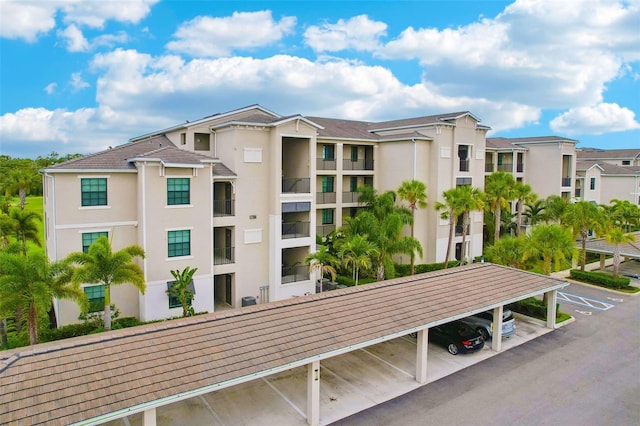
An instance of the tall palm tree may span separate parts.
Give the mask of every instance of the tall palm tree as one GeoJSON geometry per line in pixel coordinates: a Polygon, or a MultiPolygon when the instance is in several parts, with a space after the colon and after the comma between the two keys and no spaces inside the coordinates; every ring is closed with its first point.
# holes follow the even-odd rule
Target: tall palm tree
{"type": "Polygon", "coordinates": [[[20,209],[24,210],[26,202],[26,197],[32,188],[36,187],[37,185],[41,184],[41,180],[31,161],[23,164],[20,164],[18,168],[13,169],[9,174],[8,183],[8,190],[11,192],[18,192],[20,203],[20,209]]]}
{"type": "Polygon", "coordinates": [[[546,205],[545,199],[537,199],[537,198],[529,202],[525,202],[525,209],[522,215],[529,219],[528,221],[531,226],[535,226],[538,222],[543,221],[545,217],[544,212],[546,205]]]}
{"type": "Polygon", "coordinates": [[[170,272],[174,279],[174,281],[167,290],[167,295],[177,298],[181,305],[183,312],[183,317],[191,316],[194,315],[194,310],[192,306],[192,302],[194,294],[190,287],[194,275],[198,268],[191,268],[187,266],[184,270],[171,270],[170,272]]]}
{"type": "Polygon", "coordinates": [[[621,261],[621,245],[627,243],[635,242],[635,238],[633,234],[626,234],[622,228],[615,226],[610,227],[605,235],[605,238],[607,242],[614,245],[613,262],[613,274],[614,278],[619,278],[619,268],[621,261]]]}
{"type": "Polygon", "coordinates": [[[16,238],[22,245],[23,256],[27,256],[27,242],[31,241],[39,247],[42,245],[39,235],[39,228],[36,221],[42,221],[42,216],[35,212],[22,210],[14,207],[10,212],[10,216],[13,221],[16,238]]]}
{"type": "Polygon", "coordinates": [[[494,218],[494,243],[499,240],[501,225],[501,210],[510,207],[510,203],[514,198],[513,189],[516,183],[512,175],[506,172],[498,171],[487,176],[485,183],[485,190],[487,203],[487,207],[493,212],[494,218]]]}
{"type": "Polygon", "coordinates": [[[463,210],[463,206],[461,204],[462,195],[460,191],[461,186],[457,188],[453,188],[443,192],[444,202],[436,202],[435,206],[436,210],[441,211],[441,219],[448,219],[449,223],[449,231],[447,247],[444,264],[444,268],[447,268],[450,256],[455,227],[457,226],[458,219],[463,210]]]}
{"type": "Polygon", "coordinates": [[[560,223],[561,219],[565,212],[569,204],[568,200],[556,195],[549,195],[545,200],[545,220],[551,222],[560,223]]]}
{"type": "Polygon", "coordinates": [[[523,254],[526,240],[522,237],[509,237],[502,238],[495,244],[486,248],[485,255],[489,261],[495,263],[519,269],[525,269],[525,263],[523,260],[523,254]]]}
{"type": "Polygon", "coordinates": [[[469,186],[459,186],[460,201],[460,205],[463,216],[463,220],[462,227],[463,231],[462,235],[462,239],[461,262],[464,264],[467,258],[466,243],[467,231],[470,225],[470,215],[472,211],[482,210],[484,207],[484,194],[480,189],[469,186]]]}
{"type": "Polygon", "coordinates": [[[640,226],[640,208],[627,200],[611,199],[610,210],[613,220],[621,226],[628,232],[630,232],[632,228],[640,226]]]}
{"type": "Polygon", "coordinates": [[[144,258],[145,254],[142,248],[136,245],[131,245],[114,253],[107,237],[101,236],[90,246],[88,252],[75,252],[68,255],[67,260],[80,266],[76,268],[73,277],[73,283],[96,283],[104,285],[105,298],[104,317],[105,330],[111,330],[110,289],[111,285],[118,285],[126,283],[133,284],[143,295],[146,288],[143,272],[139,266],[131,261],[136,257],[144,258]]]}
{"type": "Polygon", "coordinates": [[[38,344],[38,319],[40,315],[45,315],[52,302],[53,298],[74,300],[84,309],[87,305],[87,300],[84,293],[77,284],[72,284],[73,269],[65,262],[51,263],[42,252],[37,252],[27,257],[12,253],[0,252],[0,317],[6,317],[19,310],[25,312],[30,344],[38,344]]]}
{"type": "Polygon", "coordinates": [[[337,273],[335,267],[340,262],[329,251],[328,246],[320,245],[318,250],[314,253],[310,253],[305,259],[305,263],[309,265],[312,272],[318,271],[320,278],[320,292],[322,292],[323,277],[328,273],[331,277],[331,281],[335,281],[337,273]]]}
{"type": "Polygon", "coordinates": [[[581,249],[580,256],[581,270],[585,271],[586,255],[586,243],[590,229],[598,232],[603,228],[604,222],[604,218],[600,209],[597,205],[587,201],[580,201],[572,204],[568,204],[561,218],[562,223],[572,228],[574,238],[580,236],[581,240],[581,249]]]}
{"type": "MultiPolygon", "coordinates": [[[[414,179],[414,180],[403,182],[397,192],[400,199],[407,201],[411,210],[412,222],[410,228],[412,238],[415,238],[414,230],[415,216],[415,212],[417,208],[427,208],[427,202],[426,185],[422,182],[414,179]]],[[[410,275],[414,275],[415,255],[414,251],[411,254],[410,275]]]]}
{"type": "Polygon", "coordinates": [[[522,218],[525,204],[536,200],[537,196],[535,193],[533,193],[530,185],[520,182],[516,182],[513,188],[513,194],[515,199],[517,203],[517,218],[516,222],[517,226],[516,231],[516,235],[520,236],[522,232],[522,218]]]}
{"type": "Polygon", "coordinates": [[[527,240],[526,246],[523,253],[524,260],[531,259],[538,259],[542,261],[544,275],[551,275],[552,267],[557,271],[565,260],[569,260],[573,258],[576,250],[573,238],[570,231],[557,224],[544,224],[534,227],[527,240]]]}
{"type": "Polygon", "coordinates": [[[359,274],[360,270],[367,270],[371,268],[373,264],[372,259],[378,256],[378,251],[374,244],[367,239],[366,236],[356,234],[348,237],[344,240],[342,240],[339,249],[339,256],[342,260],[345,267],[351,266],[353,269],[353,275],[356,287],[358,284],[359,274]]]}

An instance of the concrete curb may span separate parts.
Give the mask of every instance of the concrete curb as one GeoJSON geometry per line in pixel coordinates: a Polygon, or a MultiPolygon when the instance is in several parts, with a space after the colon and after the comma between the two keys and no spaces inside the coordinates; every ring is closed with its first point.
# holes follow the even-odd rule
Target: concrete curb
{"type": "MultiPolygon", "coordinates": [[[[546,321],[540,320],[536,318],[530,317],[513,311],[513,316],[519,320],[540,326],[546,327],[546,321]]],[[[558,329],[572,323],[576,321],[576,317],[570,316],[570,318],[560,323],[556,323],[554,329],[558,329]]]]}
{"type": "Polygon", "coordinates": [[[599,289],[613,294],[631,296],[633,297],[640,296],[640,292],[632,293],[622,292],[617,290],[599,286],[570,279],[568,277],[563,279],[572,284],[582,285],[583,286],[595,289],[599,289]]]}

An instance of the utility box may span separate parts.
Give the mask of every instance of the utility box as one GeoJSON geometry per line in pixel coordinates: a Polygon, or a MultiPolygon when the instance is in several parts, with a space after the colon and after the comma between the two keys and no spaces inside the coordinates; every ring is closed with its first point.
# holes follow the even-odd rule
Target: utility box
{"type": "Polygon", "coordinates": [[[256,305],[256,298],[252,296],[244,296],[246,297],[242,297],[241,304],[242,307],[254,305],[256,305]]]}

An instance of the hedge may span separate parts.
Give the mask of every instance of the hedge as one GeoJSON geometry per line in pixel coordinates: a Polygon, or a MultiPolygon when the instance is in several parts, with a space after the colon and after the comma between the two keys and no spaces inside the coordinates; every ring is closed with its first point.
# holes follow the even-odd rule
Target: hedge
{"type": "MultiPolygon", "coordinates": [[[[351,286],[355,286],[355,280],[350,277],[344,276],[337,276],[336,279],[337,284],[339,284],[351,287],[351,286]]],[[[370,278],[364,277],[366,278],[359,278],[358,283],[358,285],[366,284],[370,283],[375,282],[378,280],[375,278],[370,278]]]]}
{"type": "MultiPolygon", "coordinates": [[[[544,301],[535,297],[531,297],[508,305],[507,307],[513,311],[524,315],[543,320],[546,320],[547,308],[544,304],[544,301]]],[[[556,317],[558,317],[560,313],[559,306],[559,302],[556,305],[556,317]]]]}
{"type": "MultiPolygon", "coordinates": [[[[56,329],[46,329],[41,332],[41,341],[52,341],[81,336],[103,331],[102,328],[97,329],[95,323],[91,322],[84,322],[81,323],[66,325],[56,329]]],[[[112,329],[126,328],[138,325],[143,324],[141,321],[134,317],[127,317],[114,320],[112,324],[112,329]]]]}
{"type": "Polygon", "coordinates": [[[570,272],[570,278],[592,284],[609,288],[620,289],[628,287],[630,284],[630,279],[626,277],[615,278],[611,275],[599,272],[593,272],[583,271],[576,269],[572,269],[570,272]]]}
{"type": "MultiPolygon", "coordinates": [[[[444,269],[444,261],[439,263],[425,264],[418,264],[414,266],[415,274],[419,274],[439,270],[444,269]]],[[[400,277],[409,275],[410,265],[406,264],[396,264],[395,267],[396,275],[400,277]]],[[[448,262],[448,268],[458,266],[459,261],[455,260],[448,262]]]]}

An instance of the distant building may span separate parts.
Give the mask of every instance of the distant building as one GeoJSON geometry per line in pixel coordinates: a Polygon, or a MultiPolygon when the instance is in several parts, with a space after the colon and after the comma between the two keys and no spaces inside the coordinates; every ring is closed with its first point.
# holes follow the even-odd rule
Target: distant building
{"type": "Polygon", "coordinates": [[[575,199],[590,201],[600,204],[609,204],[612,199],[626,200],[636,205],[640,205],[640,149],[608,150],[603,150],[587,148],[577,150],[578,161],[577,165],[575,199]]]}

